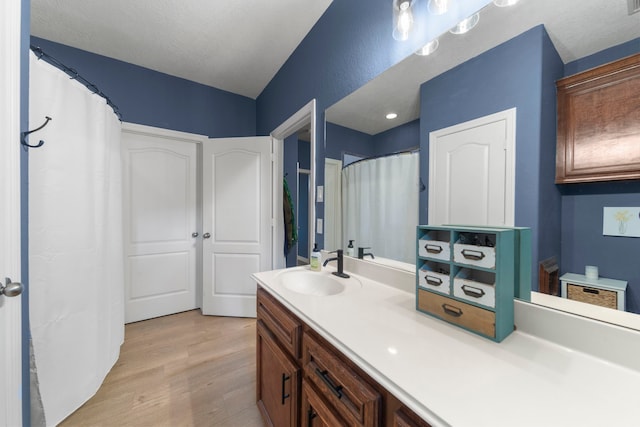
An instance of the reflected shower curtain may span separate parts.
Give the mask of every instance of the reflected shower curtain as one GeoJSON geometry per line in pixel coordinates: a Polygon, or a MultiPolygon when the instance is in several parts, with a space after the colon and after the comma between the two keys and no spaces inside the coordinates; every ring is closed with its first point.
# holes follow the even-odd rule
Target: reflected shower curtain
{"type": "Polygon", "coordinates": [[[31,135],[31,144],[41,139],[46,142],[42,147],[29,149],[29,275],[30,327],[40,393],[47,425],[56,425],[95,394],[107,374],[117,360],[124,337],[124,282],[122,228],[122,193],[120,141],[120,122],[106,101],[63,72],[30,54],[30,123],[32,128],[39,126],[47,115],[53,119],[44,129],[31,135]]]}
{"type": "Polygon", "coordinates": [[[419,152],[413,152],[363,160],[351,164],[344,168],[342,173],[343,239],[343,248],[346,248],[349,240],[355,240],[354,247],[371,247],[370,251],[377,257],[383,257],[415,264],[416,240],[416,227],[418,223],[419,181],[419,152]]]}

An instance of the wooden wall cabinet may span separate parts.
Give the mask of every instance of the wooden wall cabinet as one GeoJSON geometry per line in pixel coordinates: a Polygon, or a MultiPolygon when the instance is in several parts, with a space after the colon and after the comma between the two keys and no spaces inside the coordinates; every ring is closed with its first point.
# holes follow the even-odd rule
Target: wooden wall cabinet
{"type": "Polygon", "coordinates": [[[557,81],[557,119],[556,183],[572,183],[640,179],[640,54],[636,54],[557,81]]]}
{"type": "Polygon", "coordinates": [[[308,427],[337,427],[341,426],[362,427],[429,427],[428,423],[422,420],[414,413],[307,325],[300,320],[262,288],[258,287],[257,298],[257,403],[267,426],[277,427],[293,426],[308,427]]]}

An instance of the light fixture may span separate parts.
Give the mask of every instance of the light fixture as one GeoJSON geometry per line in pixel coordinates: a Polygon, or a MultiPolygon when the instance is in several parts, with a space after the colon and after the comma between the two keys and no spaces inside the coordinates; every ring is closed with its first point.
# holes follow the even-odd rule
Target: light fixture
{"type": "Polygon", "coordinates": [[[493,2],[496,6],[501,7],[506,7],[515,5],[520,0],[493,0],[493,2]]]}
{"type": "Polygon", "coordinates": [[[459,35],[466,33],[476,26],[479,21],[479,12],[461,21],[454,27],[449,31],[453,34],[459,35]]]}
{"type": "Polygon", "coordinates": [[[393,35],[394,39],[401,41],[407,40],[413,26],[413,14],[412,10],[413,0],[392,0],[393,4],[393,25],[394,23],[393,35]]]}
{"type": "Polygon", "coordinates": [[[444,14],[448,11],[449,5],[449,0],[429,0],[428,7],[429,12],[434,15],[440,15],[444,14]]]}
{"type": "Polygon", "coordinates": [[[386,119],[391,120],[397,118],[398,114],[396,113],[391,112],[391,113],[386,114],[386,119]]]}
{"type": "Polygon", "coordinates": [[[434,52],[438,49],[439,44],[439,40],[436,38],[425,45],[417,51],[414,53],[420,56],[427,56],[434,52]]]}

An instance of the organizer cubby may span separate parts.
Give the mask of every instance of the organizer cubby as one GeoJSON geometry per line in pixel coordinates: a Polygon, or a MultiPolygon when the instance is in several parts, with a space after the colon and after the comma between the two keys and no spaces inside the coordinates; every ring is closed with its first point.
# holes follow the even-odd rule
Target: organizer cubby
{"type": "Polygon", "coordinates": [[[513,331],[513,297],[528,296],[530,291],[530,230],[525,228],[472,227],[460,226],[417,226],[416,305],[417,310],[459,326],[495,341],[500,342],[513,331]]]}

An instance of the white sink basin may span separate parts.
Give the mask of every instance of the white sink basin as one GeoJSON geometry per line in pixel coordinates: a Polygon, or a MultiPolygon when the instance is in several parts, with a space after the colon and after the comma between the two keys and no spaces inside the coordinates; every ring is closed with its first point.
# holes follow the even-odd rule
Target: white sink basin
{"type": "Polygon", "coordinates": [[[327,296],[339,294],[350,288],[359,288],[363,285],[357,278],[351,277],[347,279],[338,277],[327,271],[319,272],[311,271],[307,269],[294,269],[287,270],[279,274],[276,278],[284,288],[300,294],[316,296],[327,296]]]}

